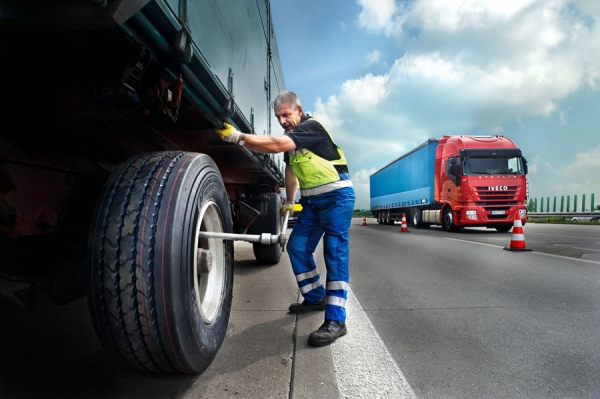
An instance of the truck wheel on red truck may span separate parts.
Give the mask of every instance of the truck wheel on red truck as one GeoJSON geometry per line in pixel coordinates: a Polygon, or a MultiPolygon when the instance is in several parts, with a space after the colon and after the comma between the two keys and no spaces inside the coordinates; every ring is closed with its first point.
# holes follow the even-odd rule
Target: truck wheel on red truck
{"type": "Polygon", "coordinates": [[[526,202],[528,198],[527,161],[513,141],[503,136],[473,136],[453,135],[435,139],[430,139],[388,164],[370,176],[370,210],[380,224],[392,224],[396,221],[401,221],[403,213],[411,225],[417,228],[427,228],[433,225],[440,226],[447,231],[455,231],[464,227],[480,227],[493,228],[500,232],[507,232],[513,227],[516,214],[524,225],[527,221],[527,209],[526,202]]]}
{"type": "Polygon", "coordinates": [[[192,0],[184,2],[161,0],[85,0],[81,1],[7,1],[0,8],[0,48],[3,58],[3,101],[0,142],[0,276],[12,283],[0,286],[0,299],[28,312],[35,304],[21,298],[34,298],[36,290],[43,289],[59,305],[87,296],[92,321],[100,342],[116,360],[140,370],[161,373],[200,373],[208,367],[224,341],[232,303],[234,251],[232,236],[262,237],[252,242],[258,264],[278,264],[282,254],[279,186],[284,186],[282,158],[255,153],[242,146],[223,142],[214,131],[227,121],[243,131],[268,136],[277,123],[272,110],[272,100],[285,86],[268,1],[242,0],[192,0]]]}

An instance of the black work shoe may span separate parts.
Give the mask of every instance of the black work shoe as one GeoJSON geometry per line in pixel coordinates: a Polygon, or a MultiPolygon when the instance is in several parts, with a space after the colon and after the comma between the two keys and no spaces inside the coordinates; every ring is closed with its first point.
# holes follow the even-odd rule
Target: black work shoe
{"type": "Polygon", "coordinates": [[[321,311],[325,310],[326,303],[326,299],[325,297],[320,300],[314,303],[310,303],[305,300],[301,303],[294,303],[290,305],[289,310],[292,313],[300,314],[301,313],[306,313],[312,311],[321,311]]]}
{"type": "Polygon", "coordinates": [[[308,343],[313,346],[323,346],[328,345],[336,341],[338,337],[343,336],[347,334],[347,329],[345,323],[343,322],[329,320],[325,320],[319,329],[310,334],[308,339],[308,343]]]}

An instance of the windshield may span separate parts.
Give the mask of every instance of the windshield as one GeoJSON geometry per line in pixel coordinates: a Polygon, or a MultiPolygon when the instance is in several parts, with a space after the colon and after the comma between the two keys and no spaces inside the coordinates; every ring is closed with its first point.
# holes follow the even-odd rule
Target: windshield
{"type": "Polygon", "coordinates": [[[470,175],[479,175],[486,174],[484,175],[501,174],[524,174],[523,162],[521,157],[464,157],[462,167],[463,175],[469,176],[470,175]]]}

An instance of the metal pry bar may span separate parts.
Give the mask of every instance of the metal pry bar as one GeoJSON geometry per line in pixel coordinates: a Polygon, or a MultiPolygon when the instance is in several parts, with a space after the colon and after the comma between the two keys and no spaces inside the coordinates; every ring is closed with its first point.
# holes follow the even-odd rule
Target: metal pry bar
{"type": "Polygon", "coordinates": [[[290,212],[286,211],[281,231],[277,234],[263,233],[258,235],[248,234],[221,233],[215,232],[198,232],[198,236],[204,238],[214,238],[226,240],[240,241],[244,241],[263,244],[264,245],[269,245],[279,243],[284,247],[286,240],[286,232],[290,212]]]}

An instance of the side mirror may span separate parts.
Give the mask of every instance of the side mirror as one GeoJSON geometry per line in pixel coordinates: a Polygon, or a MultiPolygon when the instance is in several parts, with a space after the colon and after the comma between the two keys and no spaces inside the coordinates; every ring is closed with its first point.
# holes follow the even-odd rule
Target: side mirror
{"type": "Polygon", "coordinates": [[[528,165],[527,161],[525,157],[521,158],[523,159],[524,170],[524,174],[527,175],[528,173],[528,165]]]}

